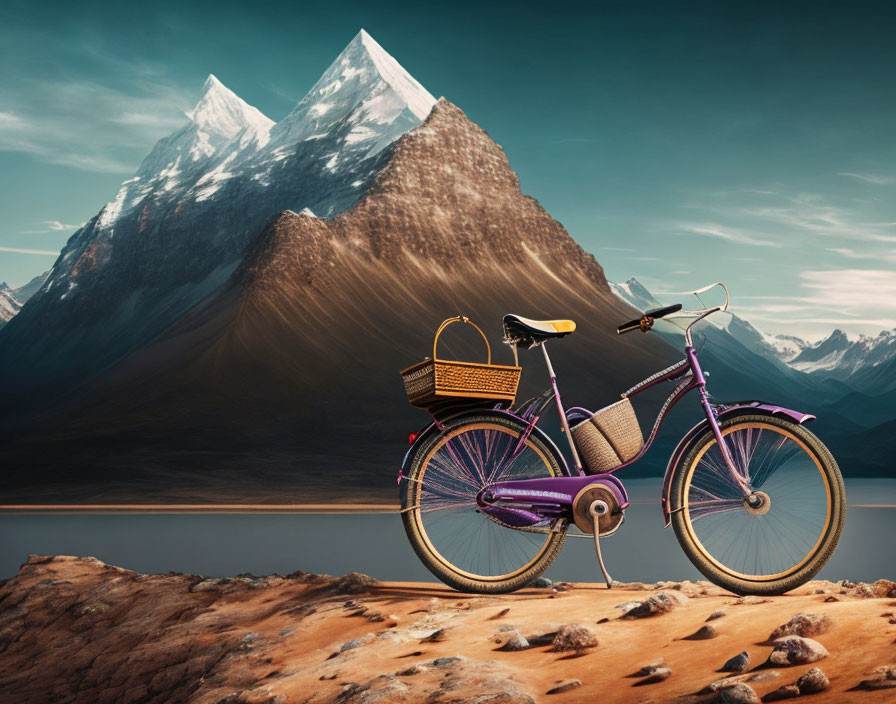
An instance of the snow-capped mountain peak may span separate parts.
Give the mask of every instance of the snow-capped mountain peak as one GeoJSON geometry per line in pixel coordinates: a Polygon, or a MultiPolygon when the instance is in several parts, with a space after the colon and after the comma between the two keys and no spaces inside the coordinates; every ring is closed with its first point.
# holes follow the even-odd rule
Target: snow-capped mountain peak
{"type": "MultiPolygon", "coordinates": [[[[204,179],[220,181],[228,172],[221,168],[224,161],[233,161],[236,156],[254,153],[266,145],[274,122],[240,98],[225,86],[213,75],[209,75],[204,84],[201,95],[194,109],[188,113],[189,122],[174,133],[158,141],[150,153],[141,164],[135,177],[124,182],[115,199],[106,205],[101,213],[97,224],[99,229],[112,232],[117,220],[154,193],[168,196],[193,187],[204,179]]],[[[212,192],[206,184],[197,193],[197,198],[208,197],[212,192]]]]}
{"type": "Polygon", "coordinates": [[[190,122],[178,131],[159,141],[140,167],[136,175],[143,180],[161,175],[169,179],[167,191],[176,185],[171,178],[176,176],[189,165],[206,161],[239,136],[241,144],[260,147],[267,143],[269,134],[274,122],[223,85],[214,75],[209,75],[203,87],[202,93],[194,109],[188,113],[190,122]]]}
{"type": "Polygon", "coordinates": [[[781,334],[770,334],[762,332],[765,343],[775,350],[778,358],[783,362],[788,363],[795,358],[805,349],[810,346],[808,342],[796,336],[781,334]]]}
{"type": "Polygon", "coordinates": [[[203,87],[201,96],[195,107],[188,115],[192,123],[210,136],[217,136],[228,140],[233,138],[247,127],[259,134],[267,133],[275,123],[254,107],[248,104],[225,86],[214,75],[210,73],[203,87]]]}
{"type": "Polygon", "coordinates": [[[416,115],[421,121],[425,119],[431,111],[436,99],[362,28],[352,43],[359,42],[363,47],[374,64],[381,77],[406,101],[408,109],[416,115]]]}
{"type": "Polygon", "coordinates": [[[11,289],[3,282],[0,286],[0,328],[20,311],[21,305],[15,298],[11,289]]]}
{"type": "Polygon", "coordinates": [[[836,378],[845,379],[864,368],[879,366],[896,358],[896,330],[883,330],[875,337],[862,335],[855,341],[850,341],[844,332],[837,329],[827,338],[803,350],[792,362],[793,367],[806,372],[822,372],[836,378]]]}
{"type": "Polygon", "coordinates": [[[608,282],[611,289],[616,296],[626,301],[643,312],[650,309],[661,307],[661,303],[634,277],[623,283],[608,282]]]}
{"type": "Polygon", "coordinates": [[[341,147],[368,157],[376,154],[408,130],[419,125],[431,111],[436,99],[367,33],[363,28],[345,48],[290,114],[277,124],[272,132],[272,143],[285,146],[309,140],[338,139],[341,147]]]}

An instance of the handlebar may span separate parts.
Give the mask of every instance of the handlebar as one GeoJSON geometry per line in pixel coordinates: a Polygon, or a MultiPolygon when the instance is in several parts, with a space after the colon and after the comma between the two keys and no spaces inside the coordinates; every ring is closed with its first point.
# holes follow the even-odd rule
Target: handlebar
{"type": "Polygon", "coordinates": [[[617,334],[623,334],[638,329],[645,333],[649,331],[653,324],[654,320],[679,311],[683,308],[681,304],[675,304],[665,307],[653,309],[645,312],[641,318],[632,320],[617,327],[617,334]]]}

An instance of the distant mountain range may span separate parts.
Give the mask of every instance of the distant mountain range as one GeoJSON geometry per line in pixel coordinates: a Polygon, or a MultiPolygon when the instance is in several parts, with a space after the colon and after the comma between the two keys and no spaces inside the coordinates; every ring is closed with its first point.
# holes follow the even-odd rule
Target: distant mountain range
{"type": "Polygon", "coordinates": [[[24,304],[43,284],[50,272],[46,272],[38,276],[19,288],[13,289],[8,286],[5,282],[0,282],[0,329],[19,312],[24,304]]]}
{"type": "MultiPolygon", "coordinates": [[[[842,330],[835,329],[830,336],[813,344],[792,335],[773,335],[761,332],[744,319],[732,313],[710,317],[707,322],[723,329],[753,352],[767,359],[784,362],[791,368],[814,376],[815,380],[834,379],[845,382],[856,388],[865,387],[873,369],[885,369],[896,357],[896,329],[882,331],[875,337],[860,335],[857,340],[850,340],[842,330]]],[[[640,310],[658,307],[662,305],[637,279],[633,278],[623,283],[609,283],[614,293],[640,310]]],[[[896,379],[896,374],[882,387],[873,388],[879,392],[889,390],[896,379]]]]}
{"type": "MultiPolygon", "coordinates": [[[[759,397],[819,415],[814,428],[833,449],[845,474],[892,476],[891,464],[883,459],[896,455],[896,437],[891,430],[896,424],[896,331],[883,331],[875,338],[863,336],[850,341],[842,331],[836,330],[827,338],[813,344],[792,336],[770,335],[759,331],[747,321],[732,313],[712,315],[696,329],[695,339],[705,368],[723,372],[710,377],[709,388],[720,397],[735,398],[759,397]]],[[[660,302],[635,278],[622,283],[610,283],[612,291],[639,311],[659,306],[660,302]]],[[[673,345],[681,345],[682,330],[670,324],[658,322],[654,330],[673,345]]]]}

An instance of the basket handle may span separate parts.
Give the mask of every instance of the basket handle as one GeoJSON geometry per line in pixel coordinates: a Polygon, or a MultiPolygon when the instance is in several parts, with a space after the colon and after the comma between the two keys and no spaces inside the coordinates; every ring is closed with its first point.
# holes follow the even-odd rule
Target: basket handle
{"type": "Polygon", "coordinates": [[[433,345],[433,353],[432,357],[433,361],[437,361],[437,345],[439,337],[446,327],[456,322],[463,322],[469,324],[475,328],[482,337],[486,345],[488,359],[487,364],[491,365],[491,349],[487,338],[481,329],[466,316],[457,316],[444,320],[441,324],[436,333],[433,345]]]}

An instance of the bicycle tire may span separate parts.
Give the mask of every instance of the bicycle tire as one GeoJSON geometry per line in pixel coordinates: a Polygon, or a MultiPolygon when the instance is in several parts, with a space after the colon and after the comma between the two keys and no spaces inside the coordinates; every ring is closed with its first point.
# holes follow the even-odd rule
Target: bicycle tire
{"type": "Polygon", "coordinates": [[[757,427],[770,429],[784,437],[791,439],[811,458],[820,473],[827,492],[828,506],[825,522],[815,545],[798,564],[781,573],[769,575],[750,575],[728,568],[709,552],[695,533],[688,498],[689,485],[705,453],[716,444],[715,436],[709,428],[696,439],[675,470],[670,492],[670,504],[673,527],[677,538],[686,555],[699,571],[713,583],[737,594],[766,595],[779,595],[803,585],[819,572],[833,554],[843,529],[846,504],[844,483],[837,463],[826,446],[808,429],[791,421],[768,415],[743,415],[719,423],[723,434],[728,435],[737,430],[757,427]]]}
{"type": "MultiPolygon", "coordinates": [[[[498,414],[483,413],[448,422],[443,430],[421,446],[413,458],[401,492],[403,523],[411,545],[417,555],[433,575],[446,584],[462,592],[487,594],[508,593],[529,585],[546,571],[561,549],[566,537],[566,525],[556,532],[546,533],[543,545],[533,560],[511,573],[500,575],[476,575],[454,564],[438,551],[430,539],[421,516],[420,499],[426,479],[427,466],[434,453],[452,433],[459,435],[467,428],[482,429],[485,425],[518,439],[528,427],[524,422],[498,414]]],[[[529,434],[525,444],[544,460],[545,476],[563,476],[560,464],[551,449],[535,434],[529,434]]],[[[501,526],[501,530],[511,531],[515,529],[501,526]]],[[[476,514],[471,510],[471,518],[476,514]]]]}

